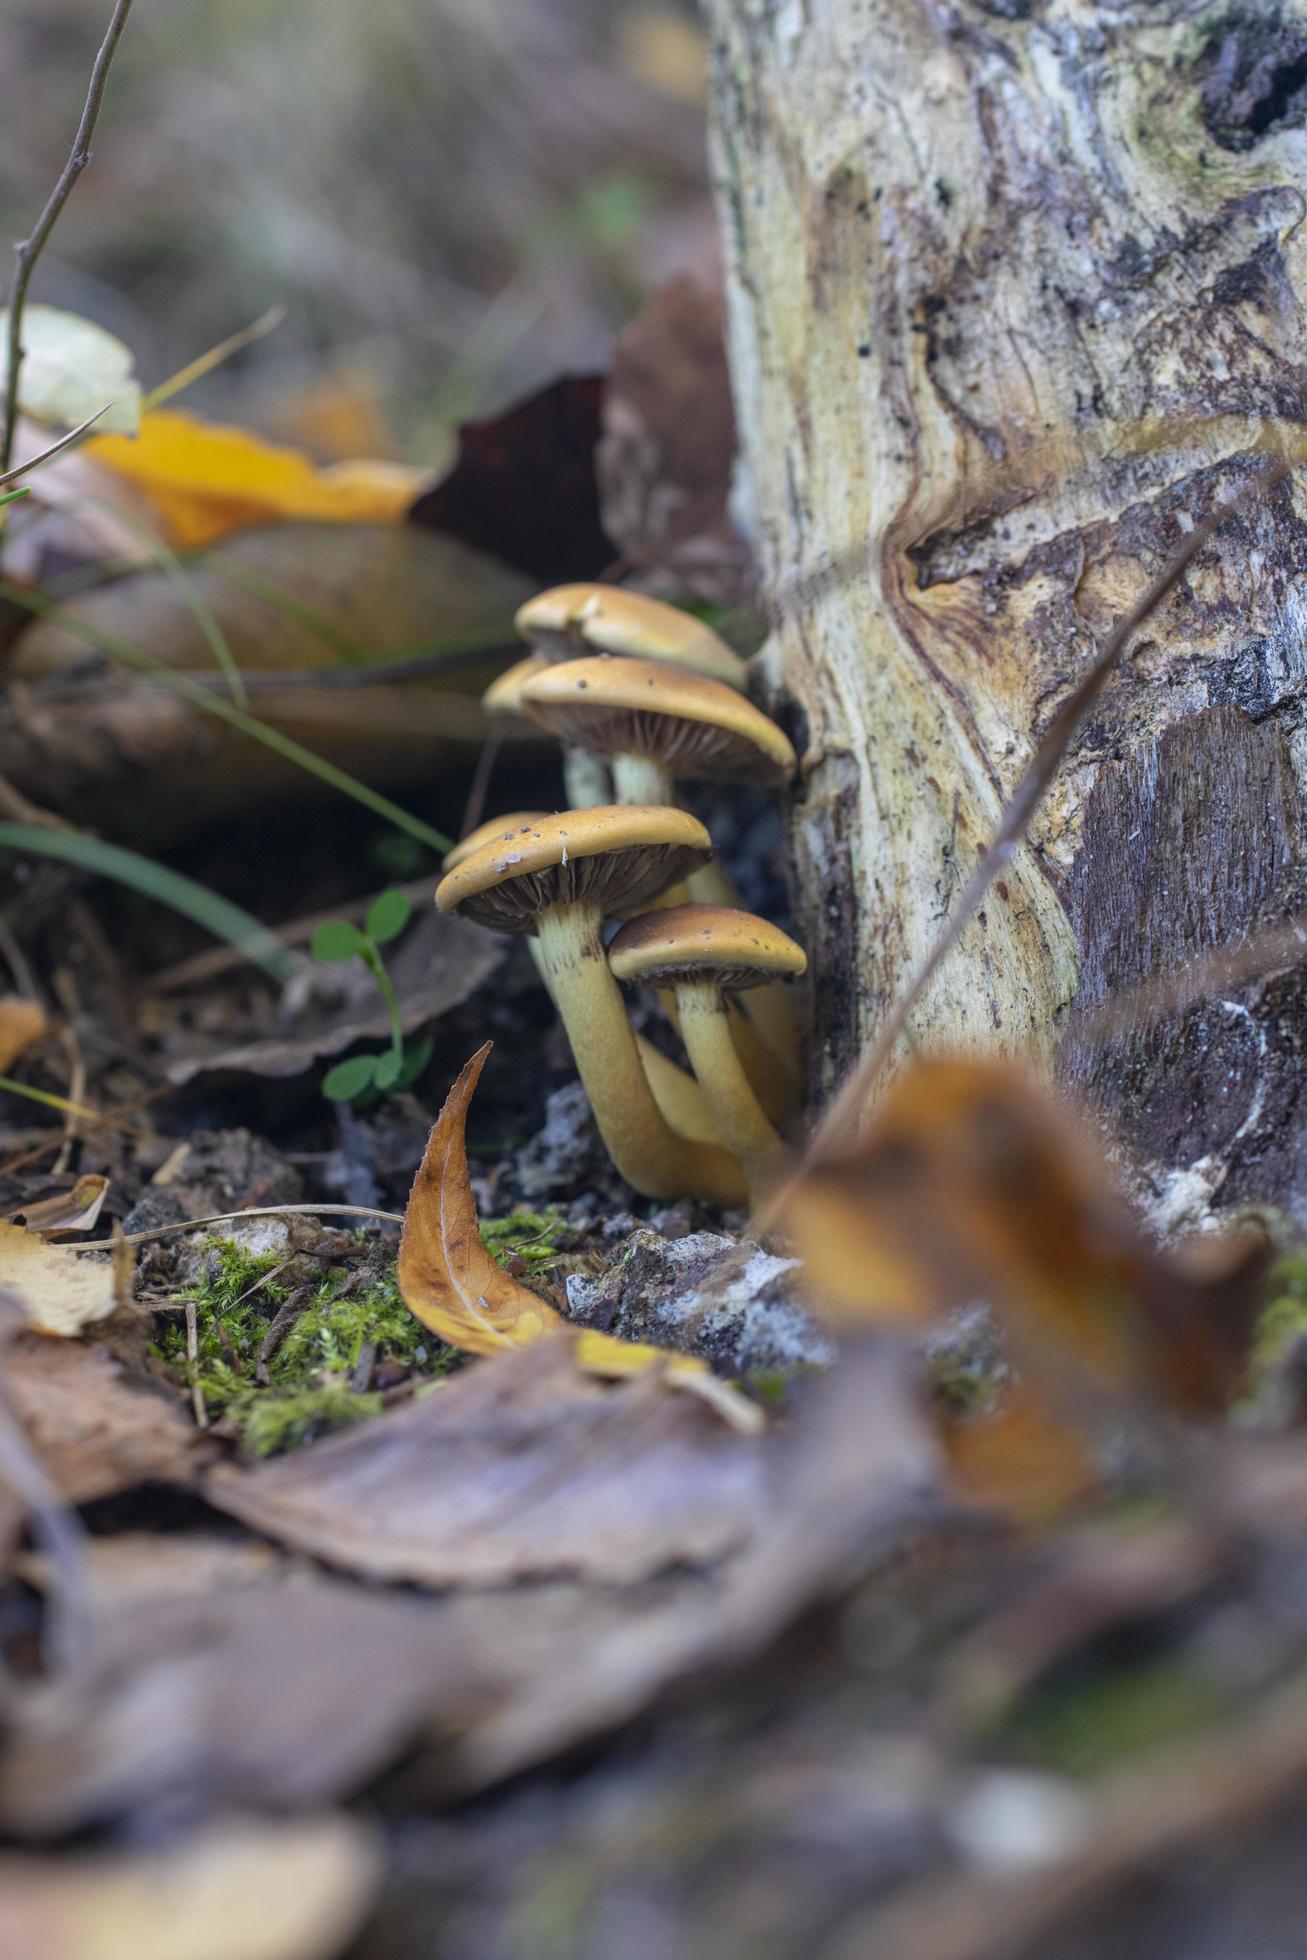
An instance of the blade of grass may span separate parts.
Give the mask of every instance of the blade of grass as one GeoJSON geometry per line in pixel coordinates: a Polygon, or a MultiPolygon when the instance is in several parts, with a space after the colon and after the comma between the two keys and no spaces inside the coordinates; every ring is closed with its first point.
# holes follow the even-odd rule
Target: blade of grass
{"type": "Polygon", "coordinates": [[[239,950],[280,982],[293,972],[293,960],[285,947],[267,927],[241,908],[188,877],[128,849],[77,833],[51,831],[34,825],[0,822],[0,847],[55,858],[123,884],[185,916],[239,950]]]}
{"type": "Polygon", "coordinates": [[[99,1113],[95,1111],[52,1092],[46,1092],[0,1074],[0,1090],[57,1110],[65,1114],[100,1121],[99,1113]]]}
{"type": "Polygon", "coordinates": [[[5,486],[38,467],[81,439],[108,410],[110,403],[36,455],[0,474],[0,487],[5,486]]]}
{"type": "Polygon", "coordinates": [[[289,736],[232,704],[198,681],[175,671],[134,645],[95,628],[74,613],[47,600],[44,596],[0,579],[0,595],[29,612],[58,624],[79,639],[151,678],[367,808],[441,856],[453,848],[452,840],[289,736]]]}
{"type": "Polygon", "coordinates": [[[288,309],[284,303],[276,303],[252,323],[232,334],[194,359],[146,394],[141,403],[142,413],[157,408],[212,371],[231,357],[278,327],[286,318],[288,309]]]}

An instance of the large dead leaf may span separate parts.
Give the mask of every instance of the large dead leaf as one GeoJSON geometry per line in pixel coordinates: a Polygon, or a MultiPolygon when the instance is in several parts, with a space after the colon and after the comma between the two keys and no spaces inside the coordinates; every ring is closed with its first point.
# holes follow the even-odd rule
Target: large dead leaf
{"type": "Polygon", "coordinates": [[[340,1814],[328,1813],[294,1820],[234,1819],[210,1827],[195,1838],[156,1849],[42,1858],[12,1854],[0,1858],[0,1953],[20,1960],[332,1960],[350,1942],[375,1891],[380,1869],[374,1842],[366,1827],[340,1814]]]}
{"type": "Polygon", "coordinates": [[[8,996],[0,998],[0,1073],[6,1072],[21,1053],[44,1033],[47,1023],[46,1015],[38,1002],[18,997],[8,996]]]}
{"type": "Polygon", "coordinates": [[[130,1261],[125,1251],[108,1260],[95,1255],[81,1255],[49,1245],[38,1233],[15,1224],[0,1222],[0,1287],[20,1305],[30,1327],[44,1334],[72,1336],[91,1323],[105,1318],[126,1301],[130,1261]]]}
{"type": "Polygon", "coordinates": [[[367,1576],[434,1585],[479,1585],[568,1574],[606,1583],[630,1583],[671,1567],[711,1567],[749,1541],[764,1505],[759,1444],[739,1436],[685,1396],[661,1394],[645,1360],[641,1378],[607,1388],[577,1372],[567,1335],[529,1348],[503,1350],[405,1407],[261,1466],[216,1465],[203,1486],[210,1502],[278,1541],[367,1576]]]}
{"type": "Polygon", "coordinates": [[[1174,1408],[1199,1413],[1223,1409],[1243,1375],[1253,1319],[1261,1305],[1265,1250],[1259,1239],[1245,1238],[1188,1259],[1158,1255],[1114,1192],[1097,1153],[1061,1108],[1019,1070],[983,1062],[934,1060],[910,1066],[893,1086],[864,1140],[845,1154],[815,1161],[787,1197],[787,1210],[819,1309],[839,1323],[922,1325],[978,1297],[995,1305],[1019,1360],[1033,1373],[1062,1383],[1069,1374],[1098,1386],[1155,1396],[1174,1408]]]}
{"type": "Polygon", "coordinates": [[[143,495],[166,542],[182,550],[209,545],[237,530],[280,520],[350,523],[391,522],[401,519],[424,484],[424,473],[392,462],[356,461],[318,468],[304,452],[268,442],[246,430],[207,422],[182,411],[158,409],[145,413],[134,436],[117,434],[92,437],[83,447],[86,457],[143,495]]]}
{"type": "MultiPolygon", "coordinates": [[[[505,1272],[482,1244],[468,1172],[464,1134],[469,1104],[492,1044],[486,1043],[467,1063],[449,1093],[431,1133],[406,1211],[397,1268],[399,1287],[410,1310],[449,1344],[475,1355],[490,1355],[508,1347],[529,1345],[568,1326],[554,1307],[505,1272]]],[[[701,1359],[587,1330],[573,1337],[574,1362],[581,1370],[604,1378],[625,1379],[647,1374],[708,1401],[735,1427],[754,1432],[760,1425],[760,1412],[718,1379],[701,1359]]]]}

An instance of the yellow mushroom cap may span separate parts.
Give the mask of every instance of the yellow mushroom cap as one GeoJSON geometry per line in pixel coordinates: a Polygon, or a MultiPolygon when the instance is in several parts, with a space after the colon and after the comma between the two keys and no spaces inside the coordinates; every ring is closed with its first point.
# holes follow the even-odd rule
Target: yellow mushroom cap
{"type": "Polygon", "coordinates": [[[762,788],[778,788],[790,781],[795,767],[794,750],[782,730],[744,697],[720,683],[652,661],[600,656],[543,666],[523,683],[520,710],[566,741],[601,755],[637,754],[655,759],[677,778],[749,782],[762,788]]]}
{"type": "Polygon", "coordinates": [[[736,909],[691,903],[639,916],[622,927],[609,946],[609,966],[618,980],[663,985],[685,980],[713,978],[723,991],[733,992],[803,975],[808,965],[805,952],[795,941],[769,921],[736,909]]]}
{"type": "Polygon", "coordinates": [[[590,903],[606,915],[644,902],[712,858],[712,843],[704,826],[686,812],[668,806],[603,806],[542,817],[525,827],[512,828],[473,851],[443,878],[434,899],[442,913],[459,913],[496,930],[509,933],[532,933],[539,913],[555,905],[590,903]]]}
{"type": "Polygon", "coordinates": [[[442,860],[442,870],[447,873],[487,842],[501,840],[513,832],[534,825],[546,813],[530,810],[507,813],[488,819],[459,840],[442,860]]]}
{"type": "Polygon", "coordinates": [[[510,666],[492,681],[481,697],[482,708],[489,715],[521,715],[523,711],[520,706],[521,689],[529,679],[546,667],[547,663],[537,654],[532,654],[510,666]]]}
{"type": "Polygon", "coordinates": [[[538,595],[518,609],[515,622],[519,633],[549,659],[568,660],[589,653],[609,653],[671,663],[740,689],[745,685],[746,666],[719,634],[700,620],[674,606],[619,586],[589,583],[560,585],[538,595]]]}

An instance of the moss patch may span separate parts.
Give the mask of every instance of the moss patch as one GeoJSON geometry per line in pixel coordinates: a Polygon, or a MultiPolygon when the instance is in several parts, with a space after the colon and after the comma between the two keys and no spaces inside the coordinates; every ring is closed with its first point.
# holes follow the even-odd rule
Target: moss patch
{"type": "Polygon", "coordinates": [[[1092,1777],[1138,1753],[1208,1725],[1221,1713],[1227,1699],[1216,1682],[1178,1661],[1157,1660],[1131,1668],[1107,1668],[1086,1678],[1082,1674],[1032,1690],[1004,1725],[1000,1740],[1040,1767],[1079,1777],[1092,1777]]]}

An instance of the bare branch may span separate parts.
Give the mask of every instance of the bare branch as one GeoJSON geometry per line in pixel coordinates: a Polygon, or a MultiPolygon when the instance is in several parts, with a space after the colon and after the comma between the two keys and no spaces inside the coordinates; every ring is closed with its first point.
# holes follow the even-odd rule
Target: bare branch
{"type": "Polygon", "coordinates": [[[101,107],[109,70],[130,9],[131,0],[116,0],[111,20],[92,69],[87,97],[69,158],[30,236],[16,246],[17,266],[9,303],[7,344],[8,362],[2,440],[0,444],[0,472],[9,471],[17,422],[19,372],[23,356],[21,326],[27,291],[35,264],[75,183],[90,159],[90,145],[101,107]]]}

